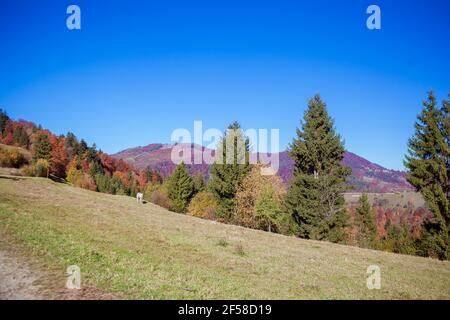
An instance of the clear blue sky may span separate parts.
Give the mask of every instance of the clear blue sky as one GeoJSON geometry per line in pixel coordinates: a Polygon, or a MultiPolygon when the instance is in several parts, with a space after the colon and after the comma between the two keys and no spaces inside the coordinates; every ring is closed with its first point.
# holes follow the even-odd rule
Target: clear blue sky
{"type": "Polygon", "coordinates": [[[15,119],[22,118],[36,122],[57,133],[72,132],[110,153],[129,147],[157,142],[169,142],[172,131],[177,128],[192,128],[194,120],[203,120],[205,127],[223,129],[234,119],[239,120],[244,128],[279,128],[283,149],[291,141],[305,109],[308,98],[319,92],[328,104],[329,111],[345,141],[347,149],[388,168],[402,169],[407,139],[412,134],[414,121],[428,90],[433,88],[441,101],[450,89],[450,1],[362,1],[262,1],[209,0],[205,1],[108,1],[64,0],[50,1],[0,0],[0,105],[15,119]],[[366,28],[366,7],[371,4],[379,4],[382,12],[382,31],[371,31],[366,28]],[[82,30],[70,32],[66,27],[66,7],[75,3],[81,7],[82,30]]]}

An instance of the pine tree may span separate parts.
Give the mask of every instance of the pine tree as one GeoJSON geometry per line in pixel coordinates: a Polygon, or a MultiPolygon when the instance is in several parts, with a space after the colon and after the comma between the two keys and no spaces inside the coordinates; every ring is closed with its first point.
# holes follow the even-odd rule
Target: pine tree
{"type": "Polygon", "coordinates": [[[215,197],[219,204],[217,212],[217,216],[224,221],[229,221],[232,215],[235,205],[235,196],[237,191],[243,180],[249,172],[251,168],[249,162],[250,148],[250,144],[238,122],[233,122],[228,128],[226,133],[219,143],[216,153],[216,162],[211,166],[210,173],[211,175],[208,187],[210,191],[215,197]],[[234,150],[231,154],[228,151],[234,150]]]}
{"type": "Polygon", "coordinates": [[[78,149],[77,151],[79,156],[82,157],[84,156],[84,154],[89,148],[85,140],[83,139],[81,139],[80,143],[78,145],[78,149]]]}
{"type": "Polygon", "coordinates": [[[36,161],[40,159],[43,159],[48,161],[49,163],[51,160],[52,147],[49,138],[46,134],[41,134],[37,136],[34,146],[34,150],[33,159],[36,161]]]}
{"type": "Polygon", "coordinates": [[[0,109],[0,134],[1,136],[6,128],[7,123],[11,120],[10,119],[6,112],[2,109],[0,109]]]}
{"type": "Polygon", "coordinates": [[[65,139],[65,148],[67,149],[68,157],[70,160],[74,158],[75,156],[79,154],[78,149],[79,149],[79,145],[78,141],[76,137],[73,133],[69,132],[68,132],[65,139]]]}
{"type": "Polygon", "coordinates": [[[202,173],[200,172],[196,174],[193,179],[194,187],[194,193],[197,194],[197,193],[205,191],[206,187],[206,185],[204,177],[202,173]]]}
{"type": "Polygon", "coordinates": [[[374,217],[371,206],[369,202],[368,197],[366,193],[363,193],[359,200],[359,206],[356,210],[356,215],[355,219],[358,230],[358,235],[357,237],[359,246],[366,248],[374,248],[376,244],[377,230],[374,217]]]}
{"type": "Polygon", "coordinates": [[[23,147],[28,148],[29,144],[29,139],[28,135],[25,130],[21,126],[17,126],[13,133],[13,138],[15,143],[20,146],[23,147]]]}
{"type": "Polygon", "coordinates": [[[444,101],[442,109],[438,109],[436,99],[432,92],[429,92],[427,100],[423,102],[423,109],[415,125],[415,133],[408,143],[408,154],[405,160],[405,165],[409,172],[407,178],[410,183],[422,194],[428,206],[434,217],[433,221],[428,221],[425,225],[425,231],[422,237],[422,243],[423,247],[420,250],[421,254],[434,256],[444,259],[450,259],[450,248],[449,235],[450,223],[449,174],[449,157],[448,116],[448,101],[444,101]]]}
{"type": "Polygon", "coordinates": [[[193,180],[187,171],[184,162],[178,165],[173,173],[169,178],[168,183],[168,187],[169,197],[171,201],[171,208],[174,212],[185,213],[188,205],[194,193],[194,185],[193,180]]]}
{"type": "Polygon", "coordinates": [[[332,119],[328,115],[325,104],[317,94],[309,102],[301,127],[297,131],[297,138],[293,140],[289,148],[289,153],[295,163],[294,176],[291,181],[286,198],[286,208],[298,225],[299,236],[307,239],[326,240],[336,242],[341,242],[345,240],[344,228],[347,224],[348,216],[344,204],[343,192],[347,190],[346,177],[351,174],[351,168],[341,165],[345,150],[340,136],[336,133],[332,119]]]}

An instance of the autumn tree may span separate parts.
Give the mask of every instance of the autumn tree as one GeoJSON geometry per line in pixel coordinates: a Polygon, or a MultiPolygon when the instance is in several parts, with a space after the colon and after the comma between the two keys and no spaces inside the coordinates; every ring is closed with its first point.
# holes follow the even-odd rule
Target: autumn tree
{"type": "Polygon", "coordinates": [[[238,122],[234,122],[228,128],[223,138],[219,141],[216,153],[216,160],[210,170],[210,178],[208,188],[216,198],[219,204],[217,212],[218,217],[225,221],[229,221],[232,216],[235,206],[235,196],[238,189],[241,185],[243,180],[247,175],[251,168],[249,163],[250,149],[249,139],[245,135],[241,127],[238,122]]]}
{"type": "Polygon", "coordinates": [[[281,225],[288,222],[288,217],[282,213],[283,199],[286,192],[281,178],[275,175],[262,175],[261,171],[265,166],[258,164],[253,166],[250,172],[244,179],[236,194],[236,204],[232,220],[233,223],[247,227],[269,231],[279,232],[283,229],[281,225]]]}
{"type": "Polygon", "coordinates": [[[171,201],[171,210],[181,213],[185,213],[190,200],[194,192],[194,184],[192,178],[187,171],[184,161],[177,166],[175,170],[169,178],[167,187],[168,189],[169,197],[171,201]]]}
{"type": "Polygon", "coordinates": [[[63,136],[57,137],[52,135],[49,139],[51,146],[51,160],[52,158],[50,172],[54,175],[64,178],[66,177],[66,168],[69,162],[67,151],[65,147],[65,142],[63,136]]]}
{"type": "Polygon", "coordinates": [[[316,95],[310,100],[301,126],[297,131],[297,136],[290,145],[289,152],[295,163],[294,176],[291,181],[286,198],[286,208],[298,224],[299,236],[309,239],[326,240],[337,242],[342,242],[345,238],[344,228],[347,224],[348,216],[344,204],[343,194],[347,189],[346,179],[351,173],[351,169],[341,164],[345,150],[340,136],[336,133],[333,122],[328,113],[325,105],[320,96],[316,95]]]}
{"type": "Polygon", "coordinates": [[[209,219],[213,220],[215,218],[215,214],[218,205],[214,195],[210,193],[205,191],[201,191],[194,196],[191,201],[188,207],[188,213],[189,215],[201,218],[209,219]]]}
{"type": "Polygon", "coordinates": [[[365,248],[372,248],[376,245],[377,230],[373,213],[373,211],[366,193],[363,193],[359,200],[359,205],[356,209],[355,221],[358,232],[357,235],[357,241],[359,246],[365,248]]]}
{"type": "Polygon", "coordinates": [[[434,256],[444,259],[450,259],[450,243],[449,239],[450,221],[449,174],[450,153],[449,136],[449,110],[448,101],[444,101],[442,108],[438,109],[435,95],[429,91],[428,98],[423,103],[423,108],[415,125],[415,132],[408,142],[408,154],[405,160],[405,165],[408,170],[408,180],[423,196],[434,217],[424,225],[424,232],[422,239],[421,254],[434,256]]]}

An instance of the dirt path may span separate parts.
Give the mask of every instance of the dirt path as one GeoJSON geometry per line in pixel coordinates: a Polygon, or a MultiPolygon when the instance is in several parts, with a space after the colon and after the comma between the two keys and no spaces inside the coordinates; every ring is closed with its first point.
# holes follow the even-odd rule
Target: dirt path
{"type": "MultiPolygon", "coordinates": [[[[38,263],[31,258],[24,255],[19,247],[7,242],[3,238],[0,242],[0,300],[108,300],[117,298],[111,294],[107,294],[95,287],[91,286],[84,286],[79,290],[70,290],[65,287],[65,276],[63,272],[57,271],[46,270],[38,263]]],[[[0,232],[0,240],[2,235],[0,232]]]]}
{"type": "Polygon", "coordinates": [[[23,261],[17,257],[12,256],[10,253],[0,249],[0,300],[22,300],[43,299],[44,297],[41,292],[42,288],[36,283],[42,276],[39,271],[34,270],[27,262],[23,261]]]}

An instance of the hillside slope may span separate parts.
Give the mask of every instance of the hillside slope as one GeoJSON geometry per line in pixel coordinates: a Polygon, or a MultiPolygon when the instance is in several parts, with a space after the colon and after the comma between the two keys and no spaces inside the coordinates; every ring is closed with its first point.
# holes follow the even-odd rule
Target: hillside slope
{"type": "Polygon", "coordinates": [[[170,212],[152,204],[138,205],[135,199],[92,192],[38,178],[24,178],[0,176],[0,238],[13,237],[28,248],[31,255],[40,259],[47,265],[64,272],[68,265],[78,265],[81,269],[83,285],[92,285],[106,292],[117,293],[126,298],[168,299],[223,299],[232,298],[255,299],[381,299],[450,299],[450,263],[417,257],[392,254],[321,242],[311,241],[216,223],[170,212]],[[366,270],[369,265],[379,265],[382,273],[382,290],[368,290],[366,286],[366,270]]]}
{"type": "MultiPolygon", "coordinates": [[[[373,163],[351,152],[346,152],[342,163],[352,168],[352,174],[349,180],[349,184],[354,187],[354,191],[363,191],[377,193],[407,191],[413,190],[412,186],[406,181],[406,177],[404,172],[387,169],[379,165],[373,163]]],[[[159,171],[163,176],[167,176],[171,174],[176,166],[171,160],[171,156],[173,145],[169,144],[151,144],[146,146],[127,149],[112,155],[112,158],[121,159],[141,170],[148,168],[159,171]]],[[[286,151],[279,153],[280,166],[278,174],[286,184],[292,176],[294,167],[294,163],[286,151]]],[[[188,165],[188,169],[192,175],[201,171],[206,177],[209,172],[209,166],[205,163],[196,165],[188,165]]],[[[190,147],[192,158],[195,152],[201,152],[206,149],[201,146],[193,144],[186,144],[182,147],[188,151],[190,147]]]]}

